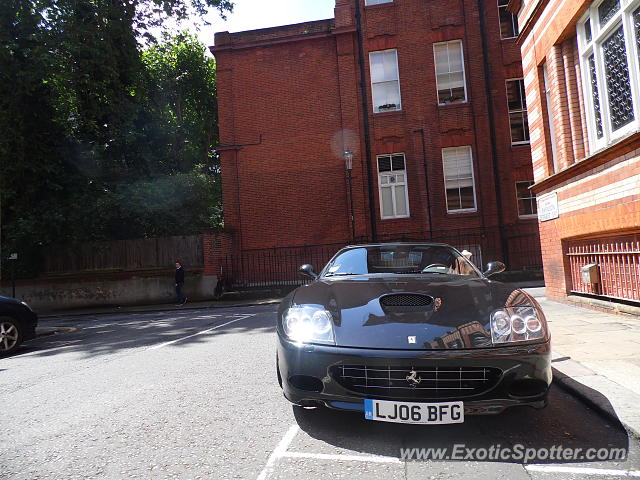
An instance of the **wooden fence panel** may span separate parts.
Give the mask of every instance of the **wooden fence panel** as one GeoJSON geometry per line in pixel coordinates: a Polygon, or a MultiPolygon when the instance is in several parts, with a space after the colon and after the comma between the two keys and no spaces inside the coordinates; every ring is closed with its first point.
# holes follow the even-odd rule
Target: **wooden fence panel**
{"type": "Polygon", "coordinates": [[[176,259],[181,260],[186,267],[202,267],[204,263],[204,255],[202,235],[191,235],[114,241],[106,242],[95,242],[63,247],[51,248],[45,252],[44,274],[54,274],[91,271],[120,270],[139,270],[161,268],[172,268],[176,259]]]}

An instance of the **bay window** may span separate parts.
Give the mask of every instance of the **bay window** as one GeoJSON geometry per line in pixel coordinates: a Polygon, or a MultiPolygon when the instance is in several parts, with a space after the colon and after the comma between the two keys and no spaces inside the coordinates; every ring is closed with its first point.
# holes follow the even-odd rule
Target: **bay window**
{"type": "Polygon", "coordinates": [[[577,32],[582,74],[582,83],[586,107],[589,138],[592,152],[605,148],[617,140],[640,129],[640,0],[603,0],[592,4],[578,24],[577,32]]]}

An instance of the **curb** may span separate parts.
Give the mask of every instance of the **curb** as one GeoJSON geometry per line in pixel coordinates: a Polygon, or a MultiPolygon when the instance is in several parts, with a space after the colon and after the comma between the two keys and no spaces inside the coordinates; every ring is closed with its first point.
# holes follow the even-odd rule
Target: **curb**
{"type": "Polygon", "coordinates": [[[183,307],[176,307],[170,304],[166,304],[154,306],[142,306],[140,309],[130,310],[127,307],[117,310],[115,308],[103,311],[81,312],[67,312],[53,313],[38,315],[39,319],[46,319],[64,317],[78,317],[96,315],[132,313],[130,314],[156,312],[176,310],[183,311],[210,309],[235,308],[277,304],[281,302],[281,299],[274,299],[262,302],[242,303],[223,305],[210,304],[197,306],[183,307]]]}
{"type": "MultiPolygon", "coordinates": [[[[615,425],[623,427],[630,435],[640,440],[640,429],[620,419],[611,405],[608,401],[602,401],[593,395],[594,390],[582,384],[578,381],[554,368],[552,368],[553,372],[553,382],[563,390],[579,399],[598,414],[615,425]]],[[[606,400],[606,396],[600,392],[597,392],[601,394],[606,400]]]]}

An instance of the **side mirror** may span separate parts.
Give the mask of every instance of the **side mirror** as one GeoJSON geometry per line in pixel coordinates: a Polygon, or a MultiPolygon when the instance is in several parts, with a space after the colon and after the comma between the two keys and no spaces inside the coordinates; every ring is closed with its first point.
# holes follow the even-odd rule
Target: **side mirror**
{"type": "Polygon", "coordinates": [[[486,271],[482,273],[485,277],[489,277],[496,274],[503,272],[506,268],[505,264],[501,262],[497,261],[493,261],[495,262],[490,262],[487,264],[486,271]]]}
{"type": "Polygon", "coordinates": [[[318,274],[314,273],[313,266],[309,264],[304,264],[299,268],[299,272],[314,279],[314,280],[318,278],[318,274]]]}

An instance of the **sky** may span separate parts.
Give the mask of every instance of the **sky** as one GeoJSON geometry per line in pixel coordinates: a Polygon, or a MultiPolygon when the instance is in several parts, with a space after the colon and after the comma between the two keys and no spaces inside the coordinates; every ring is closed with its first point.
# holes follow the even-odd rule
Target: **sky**
{"type": "Polygon", "coordinates": [[[208,26],[199,25],[195,22],[182,24],[184,28],[188,28],[199,36],[200,40],[208,46],[214,45],[214,33],[222,31],[236,32],[322,19],[333,18],[334,12],[335,0],[235,0],[234,12],[227,15],[226,22],[220,18],[217,12],[212,12],[206,19],[212,24],[208,26]],[[198,26],[200,31],[195,32],[198,26]]]}

